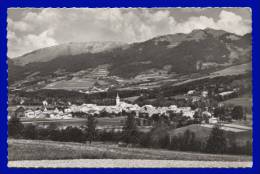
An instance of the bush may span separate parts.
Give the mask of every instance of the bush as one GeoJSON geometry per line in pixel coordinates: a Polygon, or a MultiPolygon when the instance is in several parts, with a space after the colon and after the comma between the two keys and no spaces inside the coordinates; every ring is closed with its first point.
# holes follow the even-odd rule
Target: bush
{"type": "Polygon", "coordinates": [[[247,141],[245,145],[241,146],[238,146],[235,142],[231,144],[232,145],[228,148],[227,153],[239,155],[241,154],[248,155],[252,155],[252,142],[248,141],[247,141]]]}
{"type": "Polygon", "coordinates": [[[23,133],[23,137],[27,139],[37,139],[38,137],[38,133],[35,125],[31,124],[30,124],[26,126],[25,127],[23,133]]]}
{"type": "Polygon", "coordinates": [[[66,129],[62,130],[61,131],[61,141],[72,142],[84,142],[85,140],[84,136],[83,131],[82,132],[79,128],[73,127],[67,127],[66,129]]]}
{"type": "Polygon", "coordinates": [[[22,123],[21,123],[19,118],[15,116],[13,116],[8,122],[8,135],[9,137],[18,138],[22,136],[23,129],[24,127],[22,123]]]}
{"type": "Polygon", "coordinates": [[[48,139],[52,140],[53,141],[62,141],[63,138],[60,130],[53,129],[48,131],[49,133],[48,139]]]}
{"type": "Polygon", "coordinates": [[[244,116],[243,107],[241,106],[235,106],[233,109],[231,114],[233,119],[238,120],[240,120],[244,118],[244,116]]]}
{"type": "Polygon", "coordinates": [[[207,141],[206,150],[205,148],[206,152],[211,153],[224,153],[226,151],[227,147],[227,141],[223,130],[221,130],[219,125],[217,125],[212,129],[211,134],[208,140],[207,141]]]}
{"type": "Polygon", "coordinates": [[[117,132],[111,131],[109,132],[103,131],[99,132],[98,133],[95,140],[105,142],[119,142],[122,136],[122,133],[121,132],[117,132]]]}
{"type": "Polygon", "coordinates": [[[150,133],[140,133],[140,138],[139,145],[142,147],[151,147],[152,143],[151,142],[151,137],[150,133]]]}
{"type": "Polygon", "coordinates": [[[38,135],[37,138],[41,140],[48,139],[49,137],[49,129],[43,128],[38,128],[37,131],[38,135]]]}
{"type": "Polygon", "coordinates": [[[181,138],[180,145],[180,150],[189,151],[193,148],[193,145],[195,141],[195,136],[194,132],[189,131],[191,130],[186,130],[184,133],[183,137],[181,138]]]}
{"type": "Polygon", "coordinates": [[[170,138],[168,134],[160,138],[158,143],[160,148],[169,148],[170,144],[170,142],[169,138],[170,138]]]}
{"type": "Polygon", "coordinates": [[[189,131],[191,130],[186,130],[183,135],[179,136],[175,136],[170,138],[169,141],[170,139],[169,149],[174,150],[188,151],[192,151],[203,152],[205,148],[204,145],[205,147],[204,143],[196,139],[195,134],[196,133],[189,131]]]}

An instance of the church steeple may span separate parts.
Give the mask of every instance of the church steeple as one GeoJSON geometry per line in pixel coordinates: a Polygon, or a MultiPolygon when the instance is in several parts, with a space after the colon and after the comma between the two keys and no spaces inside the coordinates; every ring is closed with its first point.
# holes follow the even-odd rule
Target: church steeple
{"type": "Polygon", "coordinates": [[[116,101],[116,105],[119,105],[120,103],[120,98],[117,92],[116,101]]]}

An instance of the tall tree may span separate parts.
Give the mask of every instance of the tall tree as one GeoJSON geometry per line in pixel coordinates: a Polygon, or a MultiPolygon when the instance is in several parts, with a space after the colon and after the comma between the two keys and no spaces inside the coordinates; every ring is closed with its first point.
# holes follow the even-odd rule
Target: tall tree
{"type": "Polygon", "coordinates": [[[37,137],[38,133],[35,125],[31,124],[30,124],[26,126],[25,125],[23,132],[23,137],[26,139],[37,139],[37,137]]]}
{"type": "Polygon", "coordinates": [[[12,116],[10,120],[8,122],[8,135],[9,137],[13,137],[16,138],[21,136],[22,134],[23,129],[24,127],[19,118],[15,116],[12,116]]]}
{"type": "Polygon", "coordinates": [[[227,141],[224,132],[221,128],[220,125],[216,125],[212,130],[210,135],[207,141],[206,148],[206,152],[213,153],[224,153],[227,147],[227,141]]]}
{"type": "Polygon", "coordinates": [[[244,118],[244,116],[243,107],[241,106],[235,106],[233,109],[231,114],[233,119],[239,120],[243,118],[244,118]]]}
{"type": "Polygon", "coordinates": [[[136,121],[133,114],[129,114],[126,119],[125,124],[123,128],[123,132],[122,141],[123,141],[128,144],[133,143],[133,144],[138,142],[138,133],[137,128],[136,121]]]}
{"type": "Polygon", "coordinates": [[[86,131],[87,138],[90,144],[91,144],[94,139],[96,135],[96,129],[97,121],[94,117],[89,115],[87,120],[86,131]]]}

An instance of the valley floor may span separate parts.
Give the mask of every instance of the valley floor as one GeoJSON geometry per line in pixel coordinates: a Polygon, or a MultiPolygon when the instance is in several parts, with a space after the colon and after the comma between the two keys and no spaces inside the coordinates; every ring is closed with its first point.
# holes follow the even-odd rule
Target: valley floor
{"type": "MultiPolygon", "coordinates": [[[[89,144],[65,142],[60,142],[37,140],[10,139],[9,138],[8,142],[8,157],[10,164],[14,164],[14,160],[17,165],[22,164],[24,160],[60,160],[71,159],[64,163],[58,162],[58,163],[63,165],[68,162],[73,162],[72,158],[73,159],[128,159],[165,160],[188,161],[208,161],[209,163],[215,161],[230,163],[235,162],[245,162],[247,163],[252,161],[252,156],[232,155],[223,155],[207,154],[190,152],[172,151],[159,149],[139,148],[134,148],[118,147],[117,144],[106,143],[96,142],[89,144]]],[[[40,164],[39,162],[35,161],[36,164],[40,164]]],[[[42,163],[49,163],[47,161],[42,163]]]]}

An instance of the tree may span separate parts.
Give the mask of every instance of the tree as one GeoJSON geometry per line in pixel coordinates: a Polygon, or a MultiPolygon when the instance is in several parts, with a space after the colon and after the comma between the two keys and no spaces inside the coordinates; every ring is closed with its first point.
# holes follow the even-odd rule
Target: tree
{"type": "Polygon", "coordinates": [[[214,116],[220,118],[224,116],[225,115],[225,111],[224,107],[218,107],[216,108],[215,108],[214,112],[214,116]]]}
{"type": "Polygon", "coordinates": [[[201,112],[197,111],[196,110],[193,117],[194,119],[194,123],[199,124],[202,122],[202,116],[201,112]]]}
{"type": "Polygon", "coordinates": [[[167,134],[165,135],[160,138],[158,143],[159,143],[160,148],[168,148],[170,145],[170,138],[169,134],[167,134]]]}
{"type": "Polygon", "coordinates": [[[151,118],[152,118],[153,122],[158,122],[160,118],[159,114],[153,114],[151,118]]]}
{"type": "Polygon", "coordinates": [[[239,120],[243,118],[244,116],[243,110],[242,106],[235,106],[233,109],[231,114],[233,119],[239,120]]]}
{"type": "Polygon", "coordinates": [[[133,144],[138,142],[138,133],[136,123],[136,119],[135,121],[134,115],[130,114],[129,114],[126,119],[125,124],[123,128],[123,132],[122,141],[123,141],[128,144],[133,143],[133,144]]]}
{"type": "Polygon", "coordinates": [[[38,133],[35,125],[31,124],[30,124],[26,126],[25,127],[23,133],[24,138],[29,139],[37,139],[37,137],[38,133]]]}
{"type": "Polygon", "coordinates": [[[8,136],[11,137],[17,138],[21,136],[22,134],[23,129],[24,127],[22,123],[21,123],[19,118],[15,116],[13,116],[8,122],[8,136]]]}
{"type": "Polygon", "coordinates": [[[100,116],[101,117],[108,117],[109,115],[109,114],[104,108],[102,111],[101,109],[100,116]]]}
{"type": "Polygon", "coordinates": [[[142,132],[144,133],[140,133],[140,140],[139,145],[140,143],[141,147],[150,147],[151,145],[151,132],[146,133],[142,132]]]}
{"type": "Polygon", "coordinates": [[[182,138],[182,142],[180,143],[182,143],[181,148],[181,150],[186,150],[191,151],[192,149],[193,144],[194,146],[195,138],[195,133],[190,131],[188,128],[184,133],[182,138]]]}
{"type": "Polygon", "coordinates": [[[82,130],[76,127],[68,126],[70,127],[68,127],[64,130],[62,130],[62,133],[63,141],[74,142],[83,142],[84,138],[83,136],[83,132],[81,131],[82,130]]]}
{"type": "Polygon", "coordinates": [[[224,153],[226,151],[227,145],[227,141],[224,132],[220,127],[220,125],[216,125],[212,130],[210,135],[207,141],[206,148],[206,152],[213,153],[224,153]]]}
{"type": "Polygon", "coordinates": [[[86,131],[87,138],[90,144],[91,144],[95,137],[96,133],[96,128],[97,122],[94,117],[89,115],[87,120],[86,131]]]}

